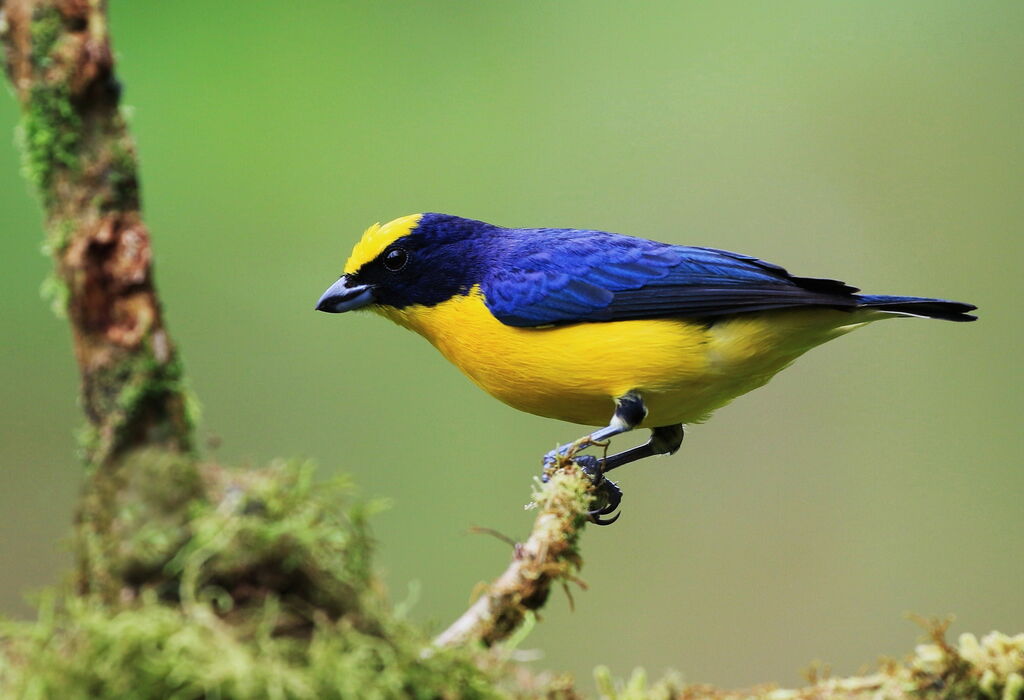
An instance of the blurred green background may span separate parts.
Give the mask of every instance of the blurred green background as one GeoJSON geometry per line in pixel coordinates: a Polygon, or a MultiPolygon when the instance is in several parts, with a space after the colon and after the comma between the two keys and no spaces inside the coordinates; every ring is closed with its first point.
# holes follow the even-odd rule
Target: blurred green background
{"type": "MultiPolygon", "coordinates": [[[[813,352],[767,386],[691,429],[679,455],[628,468],[621,476],[626,495],[621,522],[584,538],[586,593],[577,593],[575,613],[557,593],[524,646],[544,650],[541,667],[572,670],[586,679],[599,662],[621,675],[641,663],[653,674],[676,667],[690,680],[738,685],[773,679],[792,684],[814,658],[842,673],[910,648],[919,632],[903,613],[957,614],[954,630],[1024,632],[1024,465],[1021,307],[1024,215],[1024,4],[1018,2],[503,2],[132,3],[112,2],[113,33],[142,160],[145,202],[168,319],[205,409],[203,436],[222,442],[211,454],[226,461],[258,464],[278,455],[313,457],[326,475],[349,470],[365,495],[393,498],[394,508],[376,519],[380,562],[396,600],[418,590],[414,616],[439,628],[465,608],[475,583],[496,576],[510,554],[496,539],[466,534],[472,524],[525,536],[532,518],[521,510],[542,453],[581,429],[515,412],[478,391],[421,339],[371,315],[328,316],[311,311],[366,225],[419,210],[455,213],[506,225],[590,227],[756,254],[801,274],[842,278],[873,292],[934,295],[977,303],[983,320],[970,326],[908,320],[877,325],[813,352]]],[[[0,140],[2,342],[0,346],[0,612],[25,617],[24,592],[56,581],[68,565],[64,537],[80,479],[72,431],[80,422],[68,328],[48,312],[37,291],[50,263],[40,255],[39,209],[20,176],[13,137],[0,140]]],[[[0,99],[0,133],[12,133],[18,117],[14,99],[0,99]]]]}

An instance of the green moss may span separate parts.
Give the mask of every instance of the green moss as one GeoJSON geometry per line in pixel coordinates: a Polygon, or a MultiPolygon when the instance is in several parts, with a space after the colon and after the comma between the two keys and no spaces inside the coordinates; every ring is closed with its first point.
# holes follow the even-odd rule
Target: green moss
{"type": "Polygon", "coordinates": [[[106,540],[107,557],[96,563],[120,590],[116,600],[74,596],[42,605],[38,622],[0,625],[0,697],[37,698],[497,698],[496,680],[503,670],[481,671],[469,652],[445,651],[423,656],[427,636],[392,613],[371,566],[373,542],[367,522],[377,505],[353,502],[351,485],[347,478],[316,484],[310,464],[280,461],[260,470],[242,471],[195,463],[159,452],[142,452],[125,459],[117,473],[112,527],[106,535],[91,532],[93,540],[106,540]]]}
{"type": "Polygon", "coordinates": [[[55,7],[50,6],[38,8],[34,13],[30,28],[32,46],[30,55],[33,66],[39,69],[46,69],[52,62],[52,52],[57,43],[63,29],[62,17],[55,7]]]}
{"type": "MultiPolygon", "coordinates": [[[[561,517],[550,521],[549,526],[565,530],[565,535],[561,538],[569,546],[564,558],[566,562],[579,566],[581,562],[579,549],[580,537],[588,520],[587,513],[594,498],[590,478],[581,477],[575,469],[569,471],[558,469],[548,472],[548,482],[543,484],[539,480],[535,480],[532,498],[532,506],[543,511],[559,513],[561,517]],[[564,522],[571,518],[570,527],[564,527],[564,522]]],[[[566,570],[566,574],[572,574],[571,568],[566,570]]]]}
{"type": "Polygon", "coordinates": [[[63,253],[71,241],[76,230],[76,225],[73,220],[64,218],[48,224],[47,229],[47,234],[42,245],[41,252],[48,257],[56,257],[63,253]]]}
{"type": "Polygon", "coordinates": [[[70,291],[66,283],[58,276],[56,272],[51,271],[43,280],[40,287],[40,295],[44,301],[48,303],[53,313],[59,318],[66,318],[68,306],[70,299],[70,291]]]}
{"type": "Polygon", "coordinates": [[[89,580],[113,579],[113,590],[159,588],[161,594],[177,597],[177,583],[166,571],[167,565],[191,537],[190,512],[206,498],[199,467],[189,456],[159,451],[143,451],[132,454],[115,467],[108,468],[103,480],[94,475],[91,480],[96,501],[87,501],[82,514],[84,531],[101,534],[101,539],[89,544],[89,569],[84,573],[89,580]],[[105,522],[84,522],[86,518],[102,518],[105,522]],[[95,494],[97,482],[102,490],[95,494]]]}
{"type": "Polygon", "coordinates": [[[137,169],[135,154],[123,142],[116,142],[112,147],[111,157],[106,176],[109,192],[99,207],[101,210],[132,209],[138,208],[139,204],[137,169]]]}
{"type": "Polygon", "coordinates": [[[309,625],[308,611],[316,610],[333,620],[344,617],[366,631],[374,628],[375,611],[381,604],[371,566],[372,542],[366,522],[375,505],[352,504],[347,479],[314,485],[312,465],[280,461],[260,470],[240,471],[195,462],[190,456],[146,449],[123,457],[117,464],[92,472],[82,512],[79,536],[86,564],[82,574],[88,588],[112,599],[130,592],[153,591],[167,601],[215,601],[222,611],[237,615],[273,596],[281,601],[280,618],[290,617],[293,631],[309,625]]]}
{"type": "Polygon", "coordinates": [[[47,74],[46,69],[52,66],[63,30],[63,20],[58,10],[52,6],[38,8],[33,16],[30,31],[32,44],[30,59],[36,74],[24,109],[20,132],[22,144],[25,175],[39,190],[47,204],[51,201],[50,187],[55,173],[60,168],[72,169],[77,168],[80,119],[70,99],[70,93],[66,83],[47,74]]]}
{"type": "Polygon", "coordinates": [[[352,503],[350,483],[344,479],[315,484],[311,465],[281,461],[257,471],[235,471],[215,465],[196,465],[187,458],[159,452],[141,452],[126,457],[108,477],[106,489],[117,494],[109,508],[115,515],[104,534],[84,522],[95,555],[90,576],[110,579],[127,606],[109,606],[92,599],[73,598],[33,627],[8,628],[7,671],[0,671],[0,694],[21,697],[231,697],[485,697],[495,695],[490,679],[466,656],[447,654],[420,659],[425,637],[392,616],[371,567],[372,543],[367,522],[376,505],[352,503]]]}
{"type": "MultiPolygon", "coordinates": [[[[88,575],[106,578],[118,594],[45,598],[36,623],[0,623],[0,697],[35,699],[268,698],[579,698],[570,679],[511,670],[499,657],[466,650],[437,650],[424,655],[429,639],[389,605],[372,566],[373,542],[367,522],[379,505],[355,502],[347,478],[317,484],[310,464],[281,460],[259,470],[236,470],[158,451],[144,451],[127,456],[114,468],[105,468],[109,523],[103,532],[87,519],[81,524],[92,549],[103,552],[88,575]]],[[[736,692],[683,684],[673,673],[653,684],[641,669],[619,682],[603,667],[594,673],[600,695],[611,700],[666,700],[671,697],[746,698],[896,697],[1021,699],[1024,695],[1024,635],[963,635],[954,647],[933,631],[933,643],[919,645],[907,663],[887,662],[880,671],[858,679],[820,679],[817,685],[797,690],[779,690],[770,685],[736,692]]],[[[587,492],[562,473],[546,497],[575,508],[586,504],[587,492]]]]}
{"type": "MultiPolygon", "coordinates": [[[[48,302],[54,314],[59,318],[66,318],[70,296],[70,291],[65,281],[59,277],[56,271],[52,271],[43,281],[40,288],[40,294],[44,301],[48,302]]],[[[60,219],[48,225],[47,234],[42,246],[43,255],[56,258],[62,254],[69,244],[75,232],[75,222],[69,219],[60,219]]]]}
{"type": "Polygon", "coordinates": [[[657,682],[650,684],[644,669],[637,668],[626,682],[617,681],[606,666],[598,666],[594,672],[594,678],[601,697],[610,700],[669,700],[681,696],[684,685],[678,674],[670,673],[657,682]]]}
{"type": "Polygon", "coordinates": [[[116,395],[112,412],[124,416],[125,424],[131,423],[132,419],[144,413],[145,403],[162,400],[168,393],[178,392],[183,380],[183,368],[179,359],[175,356],[168,362],[163,363],[156,361],[151,349],[146,347],[123,370],[126,375],[126,380],[120,384],[120,389],[116,395]]]}
{"type": "Polygon", "coordinates": [[[264,622],[250,635],[241,635],[206,604],[185,610],[163,605],[150,595],[131,608],[115,612],[87,600],[71,599],[35,626],[7,626],[9,655],[23,660],[0,670],[0,686],[8,697],[52,699],[230,698],[234,699],[301,698],[481,698],[498,696],[488,679],[460,654],[439,654],[423,660],[418,654],[420,640],[409,629],[388,640],[362,633],[345,623],[320,623],[309,641],[272,635],[276,607],[269,603],[259,612],[264,622]]]}
{"type": "Polygon", "coordinates": [[[94,454],[99,447],[101,442],[99,432],[95,426],[87,423],[77,428],[74,433],[75,441],[78,447],[78,456],[83,462],[87,463],[90,455],[94,454]]]}
{"type": "Polygon", "coordinates": [[[918,662],[915,667],[919,676],[927,679],[940,698],[975,698],[984,697],[1002,700],[1024,700],[1024,633],[1012,636],[993,631],[980,639],[969,633],[961,634],[956,645],[945,642],[944,635],[949,623],[939,624],[932,622],[933,644],[918,646],[917,653],[918,662]]]}
{"type": "Polygon", "coordinates": [[[1002,696],[1008,700],[1015,700],[1019,698],[1024,698],[1024,673],[1020,672],[1013,672],[1008,676],[1003,689],[1002,696]]]}
{"type": "Polygon", "coordinates": [[[187,422],[188,434],[193,435],[196,427],[200,424],[202,416],[202,405],[197,395],[190,385],[187,377],[183,377],[178,385],[184,402],[184,417],[187,422]]]}
{"type": "Polygon", "coordinates": [[[113,454],[138,443],[133,438],[146,431],[146,442],[179,442],[191,438],[193,422],[198,416],[198,404],[187,385],[180,357],[176,354],[164,362],[158,361],[151,346],[147,343],[131,357],[96,372],[90,379],[90,388],[87,393],[96,415],[107,416],[108,424],[100,427],[100,452],[113,454]],[[175,425],[168,414],[176,400],[183,402],[182,413],[187,425],[175,425]]]}
{"type": "Polygon", "coordinates": [[[78,163],[78,152],[80,119],[71,102],[67,85],[38,82],[32,86],[22,119],[21,134],[25,175],[40,191],[45,200],[49,202],[52,196],[50,190],[55,172],[60,168],[75,169],[78,163]]]}
{"type": "Polygon", "coordinates": [[[20,131],[23,147],[25,175],[41,192],[48,204],[51,198],[50,188],[55,171],[60,168],[74,169],[77,165],[80,119],[71,102],[68,86],[62,81],[56,81],[43,74],[54,62],[54,57],[63,29],[61,14],[54,6],[36,9],[30,28],[32,44],[30,58],[37,75],[30,90],[24,112],[20,131]]]}
{"type": "Polygon", "coordinates": [[[204,472],[208,490],[206,498],[193,503],[188,522],[189,538],[164,565],[164,576],[179,582],[180,597],[187,601],[219,596],[236,609],[257,603],[269,594],[281,599],[282,611],[293,616],[291,624],[302,627],[310,621],[302,619],[308,610],[319,610],[331,619],[345,618],[364,631],[373,631],[381,601],[371,566],[372,543],[366,521],[373,506],[351,503],[351,486],[346,478],[314,485],[312,465],[281,461],[256,472],[237,472],[211,467],[204,472]]]}

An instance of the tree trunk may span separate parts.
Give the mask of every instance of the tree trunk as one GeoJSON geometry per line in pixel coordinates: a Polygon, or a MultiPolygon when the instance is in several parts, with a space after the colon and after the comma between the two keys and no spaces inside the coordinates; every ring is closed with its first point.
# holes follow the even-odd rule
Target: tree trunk
{"type": "Polygon", "coordinates": [[[81,442],[88,471],[76,540],[80,588],[117,595],[116,588],[99,585],[110,578],[109,553],[119,545],[111,540],[117,503],[133,480],[130,454],[140,449],[187,457],[168,461],[172,483],[195,483],[187,474],[194,470],[192,408],[177,350],[165,326],[154,283],[150,236],[142,218],[136,152],[120,102],[120,88],[115,73],[104,0],[5,0],[1,28],[7,72],[22,107],[21,135],[25,174],[36,187],[45,210],[46,246],[54,261],[54,273],[45,285],[59,314],[67,314],[81,377],[81,402],[87,421],[81,442]]]}

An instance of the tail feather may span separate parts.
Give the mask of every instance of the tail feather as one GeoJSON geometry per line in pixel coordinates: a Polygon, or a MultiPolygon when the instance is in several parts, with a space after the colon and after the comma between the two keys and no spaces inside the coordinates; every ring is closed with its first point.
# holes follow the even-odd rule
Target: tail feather
{"type": "Polygon", "coordinates": [[[863,308],[872,308],[878,310],[921,317],[960,322],[975,321],[977,317],[968,313],[978,307],[966,303],[930,298],[881,295],[858,295],[859,306],[863,308]]]}

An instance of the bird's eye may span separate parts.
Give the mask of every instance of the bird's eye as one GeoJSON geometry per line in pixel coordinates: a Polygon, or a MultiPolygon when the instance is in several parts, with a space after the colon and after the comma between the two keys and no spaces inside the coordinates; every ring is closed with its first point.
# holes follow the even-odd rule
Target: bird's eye
{"type": "Polygon", "coordinates": [[[408,261],[408,253],[403,248],[395,247],[387,251],[383,258],[383,263],[386,268],[393,272],[397,272],[404,268],[408,261]]]}

